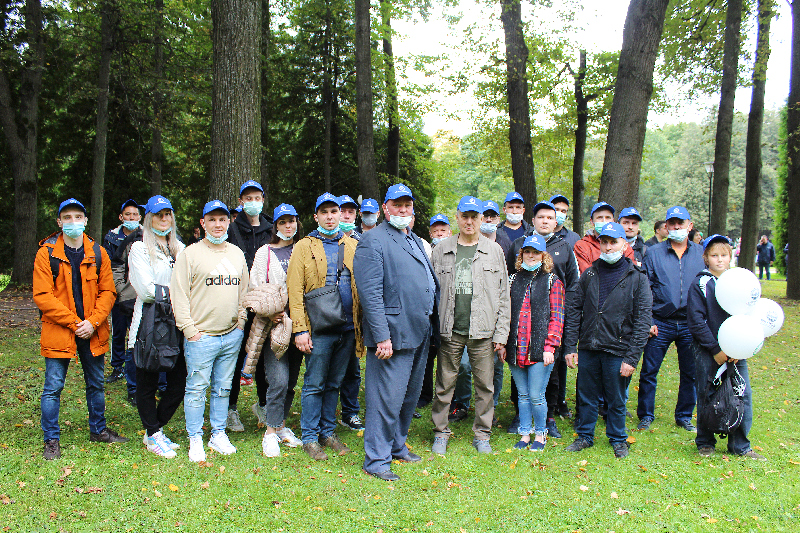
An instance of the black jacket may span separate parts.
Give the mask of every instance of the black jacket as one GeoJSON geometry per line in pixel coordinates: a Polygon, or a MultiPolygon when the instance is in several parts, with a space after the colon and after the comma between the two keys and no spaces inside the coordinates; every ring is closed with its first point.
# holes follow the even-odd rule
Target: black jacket
{"type": "Polygon", "coordinates": [[[579,241],[581,237],[575,232],[570,230],[564,226],[559,230],[554,233],[563,237],[570,245],[574,249],[575,244],[579,241]]]}
{"type": "MultiPolygon", "coordinates": [[[[507,232],[507,229],[505,225],[505,220],[499,224],[497,231],[499,237],[501,233],[511,242],[511,239],[507,232]]],[[[523,219],[521,223],[524,231],[523,235],[529,235],[533,231],[532,227],[529,223],[524,220],[523,219]]],[[[513,271],[509,271],[509,273],[513,273],[513,271]]]]}
{"type": "Polygon", "coordinates": [[[721,325],[730,315],[721,308],[715,297],[715,289],[716,277],[707,270],[702,270],[695,278],[689,290],[687,310],[687,324],[696,344],[711,355],[715,355],[721,351],[718,341],[718,332],[721,325]]]}
{"type": "Polygon", "coordinates": [[[629,243],[634,253],[634,257],[639,264],[643,266],[644,257],[647,251],[648,247],[644,241],[641,236],[637,235],[633,243],[631,244],[629,243]]]}
{"type": "Polygon", "coordinates": [[[624,256],[621,260],[628,262],[627,270],[608,295],[601,309],[598,309],[599,299],[599,289],[598,260],[581,275],[575,296],[566,306],[564,337],[564,354],[575,353],[579,341],[581,349],[602,351],[621,356],[624,362],[634,367],[637,365],[647,340],[652,320],[652,297],[647,275],[624,256]]]}
{"type": "Polygon", "coordinates": [[[255,227],[251,225],[246,214],[241,213],[231,225],[228,232],[228,242],[238,246],[244,253],[249,270],[252,267],[256,251],[262,246],[269,243],[272,237],[273,224],[271,218],[262,213],[260,216],[260,225],[255,227]]]}
{"type": "Polygon", "coordinates": [[[768,265],[776,259],[774,245],[769,241],[763,244],[759,243],[757,246],[757,264],[762,265],[768,265]]]}

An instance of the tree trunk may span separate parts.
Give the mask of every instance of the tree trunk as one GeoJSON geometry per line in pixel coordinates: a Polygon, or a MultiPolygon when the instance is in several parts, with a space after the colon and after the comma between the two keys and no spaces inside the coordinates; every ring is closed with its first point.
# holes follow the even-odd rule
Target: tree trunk
{"type": "Polygon", "coordinates": [[[264,205],[269,205],[270,190],[269,153],[269,107],[270,103],[268,98],[270,78],[269,73],[270,62],[271,28],[270,5],[269,0],[262,0],[261,50],[263,61],[261,68],[261,148],[260,181],[264,191],[264,205]]]}
{"type": "Polygon", "coordinates": [[[742,0],[729,0],[727,6],[723,58],[723,69],[720,101],[716,134],[711,219],[707,234],[727,234],[728,197],[731,141],[734,110],[734,103],[738,74],[738,62],[741,40],[742,0]]]}
{"type": "Polygon", "coordinates": [[[762,155],[761,146],[767,66],[770,53],[770,23],[775,14],[775,0],[759,0],[759,17],[758,36],[753,78],[752,98],[748,122],[746,152],[746,180],[743,213],[741,248],[738,265],[750,269],[754,269],[756,246],[758,237],[762,196],[761,187],[762,155]]]}
{"type": "Polygon", "coordinates": [[[151,195],[160,195],[162,186],[163,156],[162,133],[163,122],[162,118],[163,96],[162,90],[163,66],[163,14],[164,4],[163,0],[155,0],[154,49],[154,83],[153,106],[153,120],[151,146],[151,195]]]}
{"type": "Polygon", "coordinates": [[[373,108],[372,91],[371,54],[370,29],[370,0],[355,0],[355,28],[356,90],[357,112],[357,155],[361,194],[366,198],[379,198],[379,191],[374,150],[373,108]]]}
{"type": "Polygon", "coordinates": [[[669,0],[631,0],[627,13],[623,34],[623,40],[614,92],[614,98],[611,109],[608,134],[599,194],[599,198],[620,209],[627,206],[635,206],[638,202],[639,182],[649,103],[653,92],[653,74],[669,0]]]}
{"type": "Polygon", "coordinates": [[[525,40],[521,15],[521,0],[501,0],[501,20],[503,24],[505,36],[507,72],[507,97],[509,112],[509,139],[513,179],[516,191],[520,193],[529,207],[525,214],[525,218],[530,221],[532,217],[532,208],[537,200],[537,196],[530,133],[530,113],[527,76],[526,75],[527,60],[529,52],[525,40]]]}
{"type": "Polygon", "coordinates": [[[211,0],[212,24],[213,74],[210,196],[231,205],[237,201],[239,184],[260,175],[261,152],[260,67],[261,3],[245,0],[211,0]]]}
{"type": "Polygon", "coordinates": [[[323,169],[325,191],[331,192],[331,145],[333,116],[332,107],[333,102],[332,93],[332,38],[331,33],[332,15],[330,5],[330,0],[327,0],[327,6],[324,32],[323,55],[323,73],[324,77],[323,84],[323,92],[322,96],[325,127],[323,169]]]}
{"type": "MultiPolygon", "coordinates": [[[[795,221],[800,220],[800,0],[793,0],[791,5],[793,29],[792,34],[792,45],[790,79],[790,89],[788,103],[787,130],[788,135],[787,146],[788,174],[786,180],[786,185],[788,201],[788,221],[795,221]]],[[[787,298],[794,299],[800,299],[800,231],[788,231],[789,256],[787,283],[787,298]]]]}
{"type": "Polygon", "coordinates": [[[382,23],[384,59],[384,75],[385,75],[388,124],[387,147],[387,174],[395,181],[399,180],[400,122],[398,103],[397,85],[392,45],[392,39],[391,18],[392,4],[391,0],[380,0],[382,23]]]}
{"type": "Polygon", "coordinates": [[[101,12],[101,39],[98,86],[96,126],[96,135],[94,149],[91,206],[89,221],[89,235],[98,242],[102,239],[103,221],[104,186],[107,140],[109,118],[108,109],[110,72],[113,47],[113,33],[117,15],[115,6],[113,2],[104,2],[100,4],[101,12]]]}
{"type": "Polygon", "coordinates": [[[577,108],[577,127],[575,131],[575,150],[573,164],[573,197],[572,202],[573,230],[581,236],[583,233],[583,227],[585,220],[584,205],[584,180],[583,171],[588,131],[588,100],[585,95],[583,89],[586,73],[586,50],[580,50],[579,70],[574,77],[574,91],[577,108]]]}
{"type": "Polygon", "coordinates": [[[31,285],[34,259],[38,248],[36,239],[37,231],[38,198],[37,187],[37,151],[39,96],[41,90],[44,59],[44,48],[42,30],[42,12],[40,0],[27,0],[24,9],[24,23],[27,36],[27,51],[24,55],[18,94],[13,98],[8,76],[9,68],[0,58],[0,122],[9,151],[14,182],[14,201],[15,205],[13,230],[14,240],[14,260],[10,285],[31,285]],[[11,108],[15,99],[18,109],[11,108]]]}

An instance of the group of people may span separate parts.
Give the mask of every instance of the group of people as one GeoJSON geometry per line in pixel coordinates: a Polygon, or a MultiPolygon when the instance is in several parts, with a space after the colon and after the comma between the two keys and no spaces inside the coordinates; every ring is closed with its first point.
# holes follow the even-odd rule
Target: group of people
{"type": "MultiPolygon", "coordinates": [[[[205,236],[186,247],[179,237],[171,201],[157,194],[141,207],[131,199],[121,206],[120,226],[107,233],[103,248],[84,234],[87,210],[73,197],[61,203],[57,216],[58,231],[42,241],[34,266],[34,300],[42,312],[42,353],[47,360],[41,404],[45,460],[60,457],[58,412],[67,366],[77,356],[83,365],[91,441],[127,442],[105,424],[103,361],[112,337],[111,381],[126,378],[129,401],[139,409],[146,450],[165,458],[176,457],[179,446],[163,430],[183,400],[190,461],[206,460],[203,429],[206,398],[210,392],[208,448],[225,455],[237,452],[225,431],[244,431],[238,409],[240,376],[248,354],[246,339],[257,334],[255,310],[244,305],[246,294],[269,286],[286,295],[286,306],[265,318],[292,330],[288,349],[264,341],[254,374],[258,400],[251,408],[264,432],[261,451],[268,457],[280,456],[280,446],[300,447],[315,461],[352,451],[336,434],[338,404],[343,426],[364,431],[364,472],[387,481],[399,479],[391,463],[422,461],[406,444],[410,423],[431,402],[432,453],[446,455],[455,415],[466,412],[474,383],[473,445],[478,453],[492,453],[490,440],[505,364],[509,365],[515,417],[507,430],[520,436],[515,448],[542,452],[548,438],[562,438],[555,419],[573,415],[566,403],[567,368],[577,368],[574,428],[578,438],[565,449],[576,452],[593,445],[597,416],[606,417],[606,433],[616,458],[628,456],[626,410],[630,379],[641,358],[637,412],[640,431],[654,423],[657,375],[670,344],[677,345],[680,383],[674,415],[677,426],[696,434],[699,453],[714,453],[715,435],[692,423],[698,389],[720,364],[734,364],[747,380],[747,362],[730,360],[716,342],[717,329],[727,316],[713,297],[714,280],[729,267],[732,253],[728,238],[714,234],[698,244],[689,239],[691,216],[681,205],[670,208],[647,243],[640,237],[641,216],[634,206],[617,211],[604,201],[592,206],[591,228],[583,237],[565,228],[570,202],[563,194],[533,205],[531,225],[524,218],[526,206],[521,194],[509,192],[502,206],[467,195],[457,203],[455,236],[447,216],[438,213],[429,221],[430,244],[414,234],[414,195],[403,183],[390,186],[382,203],[325,193],[317,198],[313,219],[317,226],[304,237],[296,208],[278,204],[271,218],[263,214],[265,192],[252,180],[240,186],[240,214],[233,221],[228,206],[216,199],[204,205],[200,224],[205,236]],[[142,360],[171,322],[181,335],[168,365],[154,369],[142,360]],[[305,368],[301,393],[300,438],[286,424],[303,361],[305,368]],[[365,420],[360,420],[361,358],[365,358],[365,420]],[[168,318],[153,319],[152,305],[167,302],[168,318]]],[[[746,440],[753,414],[748,380],[745,422],[728,441],[729,452],[760,459],[746,440]]]]}

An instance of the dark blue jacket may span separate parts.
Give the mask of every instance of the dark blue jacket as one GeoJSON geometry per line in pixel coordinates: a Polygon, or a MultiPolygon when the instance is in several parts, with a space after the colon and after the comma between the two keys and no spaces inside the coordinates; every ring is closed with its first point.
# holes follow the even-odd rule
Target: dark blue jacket
{"type": "Polygon", "coordinates": [[[697,275],[690,288],[689,292],[687,324],[696,344],[711,355],[715,355],[721,351],[718,341],[718,332],[721,325],[730,315],[721,308],[715,297],[715,289],[716,277],[707,270],[704,270],[697,275]]]}
{"type": "Polygon", "coordinates": [[[686,311],[689,289],[697,274],[705,268],[702,246],[690,241],[681,258],[673,251],[669,239],[647,249],[643,265],[650,282],[653,299],[652,317],[662,320],[686,320],[686,311]]]}
{"type": "Polygon", "coordinates": [[[772,243],[768,241],[766,244],[757,244],[757,264],[762,265],[767,265],[775,260],[775,251],[774,247],[772,243]]]}

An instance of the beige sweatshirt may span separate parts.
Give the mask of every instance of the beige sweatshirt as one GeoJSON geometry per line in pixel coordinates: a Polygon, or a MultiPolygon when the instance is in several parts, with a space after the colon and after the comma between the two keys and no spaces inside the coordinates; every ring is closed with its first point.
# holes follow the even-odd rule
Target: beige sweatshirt
{"type": "Polygon", "coordinates": [[[199,333],[217,336],[225,334],[237,327],[243,328],[246,320],[246,310],[239,305],[243,297],[248,292],[249,276],[245,256],[238,247],[229,243],[222,250],[213,250],[204,239],[187,247],[177,258],[172,274],[170,288],[173,310],[177,326],[187,339],[199,333]]]}

